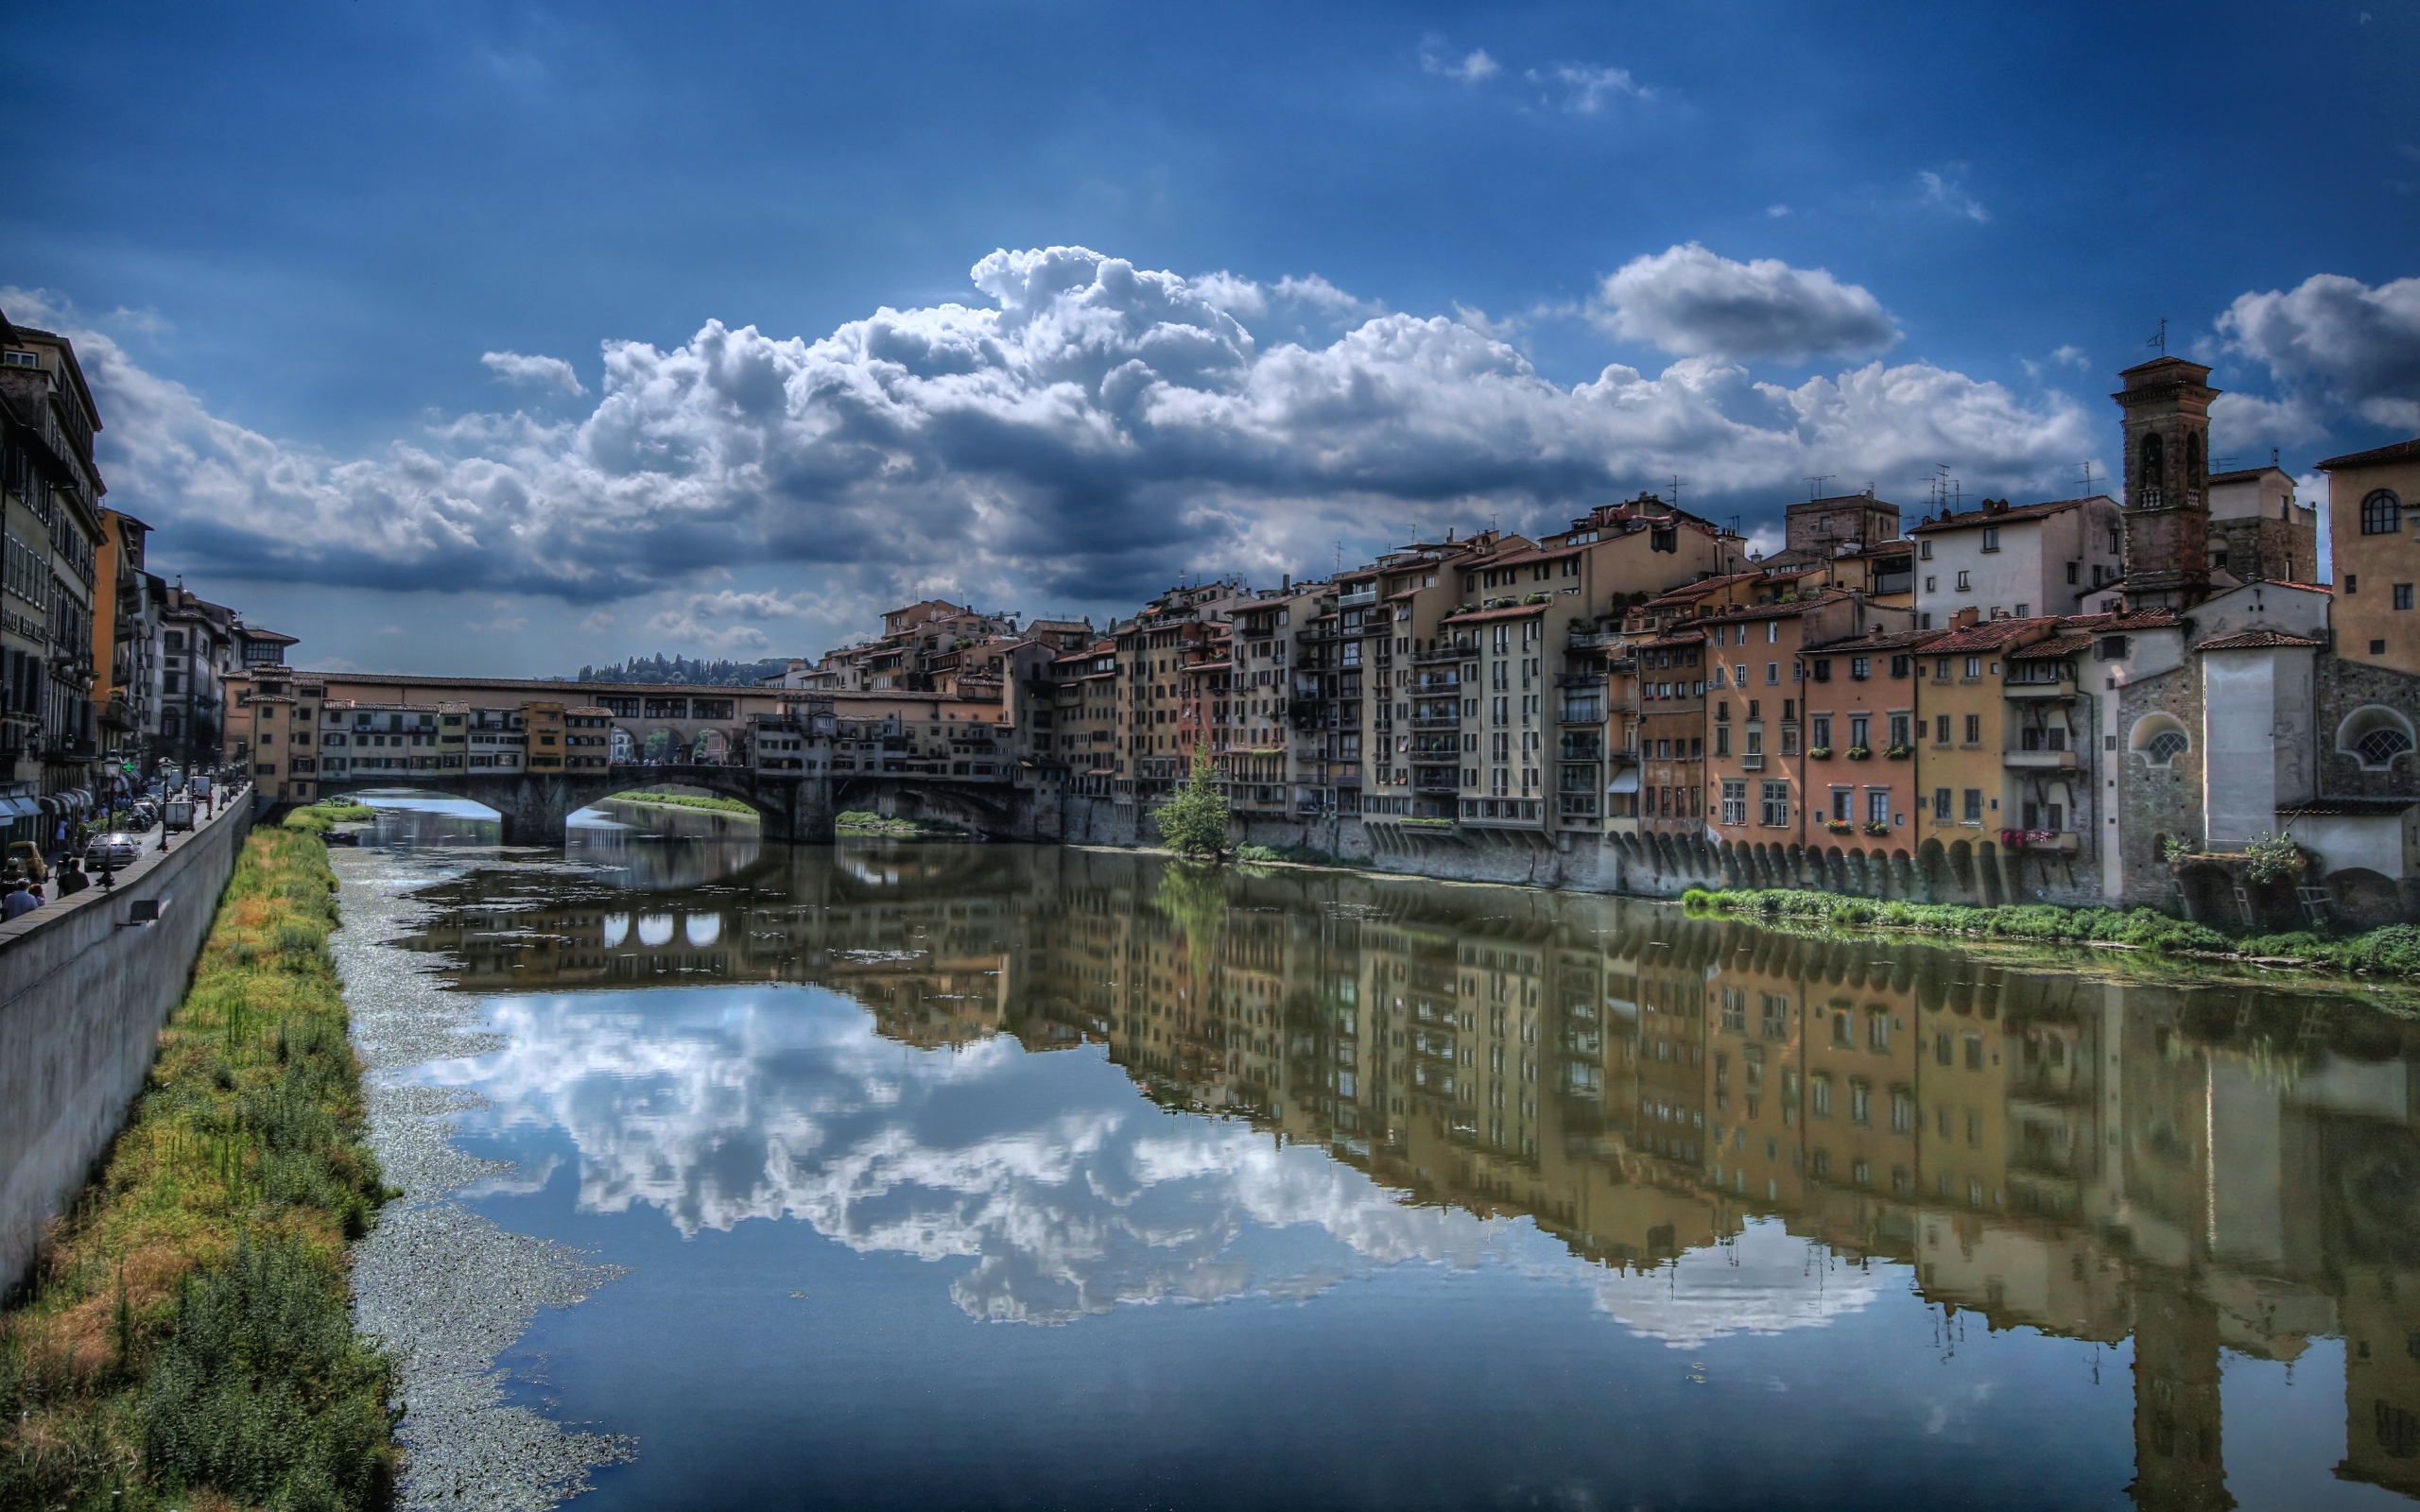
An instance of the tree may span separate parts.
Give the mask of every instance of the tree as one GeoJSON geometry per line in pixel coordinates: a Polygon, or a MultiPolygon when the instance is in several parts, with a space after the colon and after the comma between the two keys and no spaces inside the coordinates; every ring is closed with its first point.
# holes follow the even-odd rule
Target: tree
{"type": "Polygon", "coordinates": [[[1185,784],[1151,816],[1162,838],[1178,853],[1194,856],[1217,856],[1226,846],[1229,814],[1228,804],[1207,750],[1197,742],[1190,777],[1185,784]]]}

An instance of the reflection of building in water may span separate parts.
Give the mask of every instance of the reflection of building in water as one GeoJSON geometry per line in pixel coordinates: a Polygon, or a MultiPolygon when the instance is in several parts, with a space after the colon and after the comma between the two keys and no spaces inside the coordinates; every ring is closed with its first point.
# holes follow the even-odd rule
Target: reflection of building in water
{"type": "Polygon", "coordinates": [[[2292,1361],[2315,1334],[2347,1337],[2348,1476],[2420,1495],[2420,1155],[2409,1073],[2419,1032],[2379,1016],[2235,984],[2186,989],[2018,971],[1930,945],[1792,937],[1614,899],[1435,889],[1315,873],[1184,872],[1122,856],[1070,850],[924,847],[852,850],[846,868],[812,852],[776,852],[716,888],[660,895],[607,889],[529,909],[457,884],[434,935],[461,959],[463,984],[491,990],[617,985],[683,972],[825,984],[867,1005],[882,1033],[927,1047],[1011,1034],[1031,1050],[1099,1045],[1155,1102],[1240,1118],[1288,1142],[1313,1143],[1415,1200],[1530,1219],[1582,1255],[1620,1267],[1653,1266],[1770,1216],[1847,1256],[1909,1263],[1927,1299],[1986,1322],[2136,1348],[2136,1501],[2154,1506],[2225,1507],[2219,1351],[2292,1361]]]}

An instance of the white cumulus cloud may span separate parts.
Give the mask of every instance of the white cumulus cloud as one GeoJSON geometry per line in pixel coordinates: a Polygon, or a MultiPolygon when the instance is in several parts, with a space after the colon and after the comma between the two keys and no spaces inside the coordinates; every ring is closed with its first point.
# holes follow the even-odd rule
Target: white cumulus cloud
{"type": "Polygon", "coordinates": [[[2247,421],[2268,426],[2286,439],[2299,439],[2319,432],[2325,417],[2349,412],[2380,426],[2420,431],[2420,278],[2404,278],[2373,287],[2342,275],[2319,273],[2290,290],[2245,293],[2235,300],[2217,324],[2233,350],[2265,366],[2282,391],[2274,402],[2229,394],[2247,421]]]}
{"type": "Polygon", "coordinates": [[[1443,60],[1430,53],[1424,52],[1421,56],[1422,66],[1426,71],[1475,83],[1485,79],[1500,72],[1500,66],[1484,49],[1474,49],[1458,62],[1443,60]]]}
{"type": "Polygon", "coordinates": [[[1918,181],[1927,200],[1960,216],[1979,223],[1987,222],[1992,218],[1986,208],[1966,190],[1958,179],[1928,170],[1917,174],[1918,181]]]}
{"type": "Polygon", "coordinates": [[[510,352],[492,351],[482,354],[481,363],[500,378],[510,382],[560,388],[575,398],[587,392],[570,363],[562,359],[541,355],[527,355],[510,352]]]}
{"type": "Polygon", "coordinates": [[[1591,314],[1613,333],[1684,355],[1719,355],[1737,360],[1771,359],[1794,362],[1880,350],[1896,343],[1901,332],[1878,300],[1861,285],[1839,283],[1826,269],[1799,269],[1774,258],[1740,263],[1691,243],[1636,258],[1604,280],[1591,314]]]}
{"type": "MultiPolygon", "coordinates": [[[[1634,263],[1609,280],[1599,318],[1685,355],[1658,374],[1617,364],[1575,386],[1547,380],[1518,351],[1470,320],[1382,312],[1313,276],[1263,285],[1225,273],[1195,281],[1075,247],[993,252],[971,270],[979,301],[874,312],[821,336],[780,336],[711,319],[683,344],[605,343],[602,391],[584,414],[473,413],[441,421],[367,455],[332,455],[245,427],[60,310],[101,398],[103,465],[113,490],[160,528],[154,550],[177,570],[374,587],[543,594],[596,611],[650,594],[705,593],[734,566],[778,569],[811,591],[831,623],[859,622],[898,593],[1111,610],[1130,606],[1183,570],[1275,576],[1402,539],[1498,515],[1507,529],[1544,529],[1679,472],[1701,509],[1760,509],[1809,472],[1875,479],[1913,495],[1935,462],[1953,458],[1970,487],[2001,494],[2054,486],[2109,428],[2057,392],[2033,399],[1928,363],[1870,364],[1788,387],[1755,381],[1743,360],[1877,349],[1898,334],[1874,296],[1826,274],[1682,248],[1634,263]]],[[[739,596],[712,610],[660,597],[631,617],[665,609],[733,651],[752,648],[739,596]]],[[[33,318],[32,296],[0,295],[33,318]]]]}

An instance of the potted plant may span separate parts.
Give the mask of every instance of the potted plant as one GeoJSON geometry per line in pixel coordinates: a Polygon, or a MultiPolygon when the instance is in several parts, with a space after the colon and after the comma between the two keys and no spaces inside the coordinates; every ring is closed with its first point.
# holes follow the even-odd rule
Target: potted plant
{"type": "Polygon", "coordinates": [[[1831,748],[1827,747],[1815,747],[1808,749],[1807,754],[1809,758],[1817,760],[1829,760],[1833,753],[1831,748]]]}
{"type": "Polygon", "coordinates": [[[1847,834],[1854,832],[1855,827],[1851,821],[1840,819],[1827,820],[1826,827],[1833,833],[1839,834],[1847,834]]]}
{"type": "Polygon", "coordinates": [[[1889,823],[1878,821],[1870,821],[1863,826],[1863,830],[1866,834],[1874,836],[1888,836],[1892,831],[1889,823]]]}
{"type": "Polygon", "coordinates": [[[1870,747],[1861,746],[1849,748],[1846,753],[1847,759],[1854,761],[1863,761],[1871,759],[1873,753],[1870,747]]]}
{"type": "Polygon", "coordinates": [[[1887,747],[1884,753],[1887,759],[1899,760],[1910,759],[1914,753],[1914,746],[1902,744],[1887,747]]]}

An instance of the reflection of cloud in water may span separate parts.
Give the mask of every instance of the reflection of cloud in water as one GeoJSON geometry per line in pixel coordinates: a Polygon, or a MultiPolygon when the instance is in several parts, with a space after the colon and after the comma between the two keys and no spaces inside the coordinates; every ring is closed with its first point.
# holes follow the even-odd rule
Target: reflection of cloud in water
{"type": "Polygon", "coordinates": [[[721,919],[718,914],[693,914],[685,915],[683,921],[684,936],[689,945],[695,948],[711,947],[719,940],[721,930],[721,919]]]}
{"type": "Polygon", "coordinates": [[[674,917],[668,914],[642,915],[638,922],[638,935],[642,944],[650,947],[660,947],[669,942],[675,928],[674,917]]]}
{"type": "Polygon", "coordinates": [[[1847,1267],[1833,1268],[1828,1249],[1817,1242],[1789,1235],[1780,1219],[1750,1220],[1731,1244],[1685,1253],[1673,1266],[1648,1273],[1609,1274],[1596,1284],[1596,1305],[1639,1335],[1661,1339],[1673,1348],[1691,1348],[1733,1333],[1776,1333],[1794,1329],[1827,1326],[1835,1316],[1864,1310],[1880,1292],[1880,1284],[1870,1273],[1847,1267]]]}
{"type": "Polygon", "coordinates": [[[605,947],[610,949],[620,946],[628,937],[631,926],[631,916],[626,913],[611,913],[604,916],[602,940],[605,947]]]}
{"type": "Polygon", "coordinates": [[[789,1215],[858,1250],[977,1262],[950,1289],[959,1305],[975,1316],[1056,1323],[1144,1299],[1307,1295],[1372,1266],[1416,1261],[1472,1265],[1496,1253],[1506,1228],[1454,1209],[1412,1206],[1315,1147],[1283,1147],[1241,1123],[1168,1117],[1140,1102],[1124,1077],[1083,1052],[1041,1057],[1002,1037],[954,1051],[915,1049],[878,1038],[862,1012],[815,992],[718,993],[683,1012],[598,996],[501,1000],[493,1010],[510,1049],[435,1070],[476,1084],[510,1124],[561,1126],[579,1149],[579,1209],[597,1213],[658,1207],[685,1233],[789,1215]],[[1316,1228],[1313,1242],[1254,1243],[1255,1229],[1316,1228]]]}

